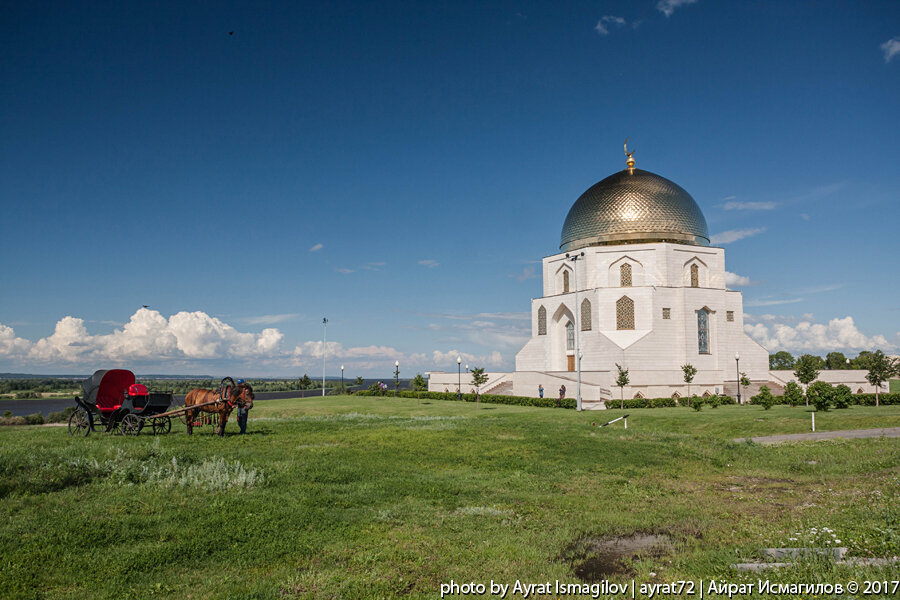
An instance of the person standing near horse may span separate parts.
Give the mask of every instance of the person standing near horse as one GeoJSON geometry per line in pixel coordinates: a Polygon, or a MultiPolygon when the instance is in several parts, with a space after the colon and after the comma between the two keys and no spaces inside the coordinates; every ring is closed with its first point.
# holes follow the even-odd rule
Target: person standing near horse
{"type": "Polygon", "coordinates": [[[215,413],[218,417],[219,423],[216,432],[219,436],[224,436],[224,430],[229,415],[235,407],[241,407],[252,408],[255,397],[251,385],[242,382],[233,386],[226,385],[224,384],[217,390],[195,388],[186,395],[185,400],[187,431],[188,435],[192,435],[193,425],[198,412],[215,413]]]}
{"type": "MultiPolygon", "coordinates": [[[[245,434],[246,430],[249,410],[252,408],[253,404],[252,398],[250,401],[238,406],[238,413],[237,420],[239,427],[239,434],[245,434]]],[[[244,384],[244,379],[238,379],[237,384],[239,386],[244,384]]]]}

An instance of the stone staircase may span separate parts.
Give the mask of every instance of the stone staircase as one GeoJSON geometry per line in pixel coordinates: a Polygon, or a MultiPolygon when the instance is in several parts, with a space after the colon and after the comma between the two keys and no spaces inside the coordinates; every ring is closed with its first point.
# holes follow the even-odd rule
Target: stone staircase
{"type": "Polygon", "coordinates": [[[481,392],[485,394],[502,395],[513,395],[513,382],[505,377],[501,377],[499,380],[489,387],[486,388],[481,392]]]}

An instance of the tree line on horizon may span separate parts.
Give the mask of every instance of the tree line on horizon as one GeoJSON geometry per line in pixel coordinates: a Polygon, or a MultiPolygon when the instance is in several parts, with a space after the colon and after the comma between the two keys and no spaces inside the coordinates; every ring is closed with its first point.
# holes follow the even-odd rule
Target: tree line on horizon
{"type": "Polygon", "coordinates": [[[795,359],[791,352],[781,351],[769,355],[769,370],[794,370],[798,361],[802,359],[818,370],[869,370],[873,360],[877,360],[877,354],[884,354],[880,349],[874,352],[868,351],[861,351],[856,358],[848,358],[841,352],[834,351],[829,353],[823,358],[817,355],[805,354],[795,359]]]}

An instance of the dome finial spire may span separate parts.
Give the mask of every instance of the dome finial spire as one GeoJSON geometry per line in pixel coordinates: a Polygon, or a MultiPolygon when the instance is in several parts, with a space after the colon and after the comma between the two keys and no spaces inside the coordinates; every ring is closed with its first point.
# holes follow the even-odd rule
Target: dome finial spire
{"type": "Polygon", "coordinates": [[[624,150],[627,157],[626,166],[632,171],[635,165],[635,161],[633,158],[633,154],[635,153],[635,149],[630,152],[628,151],[627,146],[628,138],[626,138],[624,146],[624,150]]]}

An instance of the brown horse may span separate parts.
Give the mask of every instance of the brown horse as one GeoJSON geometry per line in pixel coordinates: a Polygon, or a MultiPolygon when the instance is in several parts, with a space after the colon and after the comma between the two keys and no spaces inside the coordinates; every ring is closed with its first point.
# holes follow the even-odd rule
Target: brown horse
{"type": "Polygon", "coordinates": [[[198,412],[214,413],[218,415],[218,427],[216,432],[219,436],[223,436],[226,423],[229,415],[235,407],[244,407],[248,409],[252,408],[255,397],[251,385],[242,382],[233,387],[221,388],[217,390],[213,390],[196,388],[190,391],[185,398],[185,408],[215,401],[216,403],[186,411],[187,431],[188,435],[192,435],[193,423],[198,412]],[[227,399],[223,398],[225,393],[227,389],[227,399]]]}

